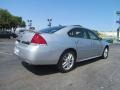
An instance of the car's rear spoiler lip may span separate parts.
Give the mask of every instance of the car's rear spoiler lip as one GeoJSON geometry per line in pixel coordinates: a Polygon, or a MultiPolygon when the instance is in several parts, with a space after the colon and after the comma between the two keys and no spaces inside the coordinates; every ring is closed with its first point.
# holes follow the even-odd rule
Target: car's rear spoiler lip
{"type": "Polygon", "coordinates": [[[25,30],[27,31],[35,33],[42,34],[40,32],[33,30],[25,30]]]}

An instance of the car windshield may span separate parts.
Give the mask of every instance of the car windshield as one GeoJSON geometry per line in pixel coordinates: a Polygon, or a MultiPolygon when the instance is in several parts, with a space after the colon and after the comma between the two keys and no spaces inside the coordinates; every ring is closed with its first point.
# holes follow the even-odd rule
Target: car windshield
{"type": "Polygon", "coordinates": [[[40,30],[39,29],[39,33],[54,33],[65,27],[66,26],[56,26],[58,27],[53,27],[47,28],[40,30]]]}

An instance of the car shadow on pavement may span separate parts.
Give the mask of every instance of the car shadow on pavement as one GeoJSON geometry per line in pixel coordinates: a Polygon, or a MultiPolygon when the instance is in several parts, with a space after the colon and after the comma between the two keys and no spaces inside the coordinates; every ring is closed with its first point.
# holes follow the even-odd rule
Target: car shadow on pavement
{"type": "Polygon", "coordinates": [[[40,75],[40,76],[52,74],[58,73],[58,71],[56,65],[31,65],[25,62],[22,62],[22,64],[25,68],[31,72],[36,75],[40,75]]]}
{"type": "MultiPolygon", "coordinates": [[[[29,71],[36,75],[43,76],[44,75],[48,75],[52,74],[59,73],[59,72],[56,65],[31,65],[25,62],[22,62],[22,65],[29,71]]],[[[83,66],[88,64],[93,63],[97,61],[102,60],[101,58],[94,58],[96,59],[92,59],[80,62],[81,63],[77,63],[75,64],[75,68],[73,69],[79,68],[77,67],[83,66]]]]}
{"type": "Polygon", "coordinates": [[[97,58],[91,59],[83,61],[79,63],[76,63],[75,68],[78,67],[90,64],[96,62],[100,60],[104,60],[99,57],[97,58]]]}

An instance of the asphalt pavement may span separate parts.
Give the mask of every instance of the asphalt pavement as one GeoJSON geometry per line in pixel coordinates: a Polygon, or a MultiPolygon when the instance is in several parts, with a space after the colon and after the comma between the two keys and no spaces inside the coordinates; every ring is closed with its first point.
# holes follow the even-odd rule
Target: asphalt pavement
{"type": "Polygon", "coordinates": [[[62,73],[58,72],[58,71],[54,65],[50,66],[46,65],[47,66],[33,66],[21,61],[13,54],[14,44],[14,40],[4,39],[0,39],[0,90],[120,90],[120,46],[119,44],[111,45],[110,47],[110,51],[108,59],[105,60],[103,59],[98,58],[87,61],[81,62],[77,64],[76,63],[76,68],[70,72],[66,73],[62,73]]]}

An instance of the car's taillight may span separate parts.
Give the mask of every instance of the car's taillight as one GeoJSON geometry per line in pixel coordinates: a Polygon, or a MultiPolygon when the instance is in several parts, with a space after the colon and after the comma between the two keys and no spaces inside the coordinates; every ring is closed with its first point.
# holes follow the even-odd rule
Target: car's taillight
{"type": "Polygon", "coordinates": [[[31,42],[31,43],[40,44],[47,44],[46,40],[40,35],[39,34],[35,34],[32,39],[31,42]]]}

